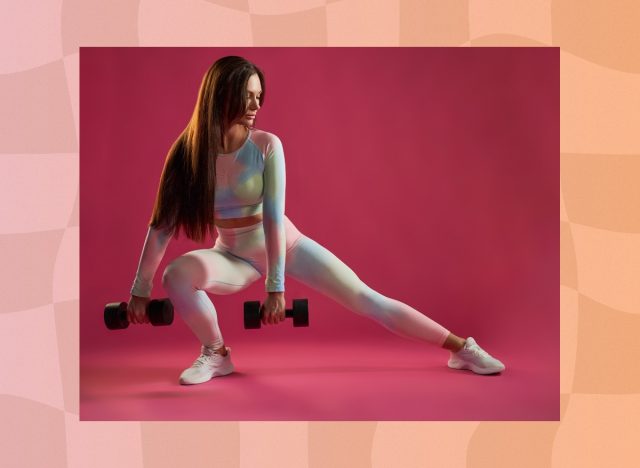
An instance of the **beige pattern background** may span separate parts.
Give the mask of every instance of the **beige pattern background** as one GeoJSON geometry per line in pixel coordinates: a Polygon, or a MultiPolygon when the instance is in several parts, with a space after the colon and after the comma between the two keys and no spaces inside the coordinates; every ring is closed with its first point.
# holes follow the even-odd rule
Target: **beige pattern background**
{"type": "Polygon", "coordinates": [[[640,432],[640,141],[640,38],[640,2],[615,0],[336,0],[15,0],[0,7],[0,183],[0,256],[2,263],[0,274],[0,464],[9,467],[311,467],[546,467],[637,466],[637,436],[640,432]],[[456,46],[560,47],[561,58],[561,194],[560,205],[561,285],[561,421],[542,422],[79,422],[78,411],[79,119],[79,46],[456,46]]]}

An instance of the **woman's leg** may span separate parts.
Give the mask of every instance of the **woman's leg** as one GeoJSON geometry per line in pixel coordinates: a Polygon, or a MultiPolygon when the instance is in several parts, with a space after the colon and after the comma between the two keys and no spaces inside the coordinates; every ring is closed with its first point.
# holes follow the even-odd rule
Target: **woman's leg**
{"type": "Polygon", "coordinates": [[[260,277],[260,273],[248,263],[224,251],[215,249],[202,249],[189,252],[177,258],[170,263],[165,270],[162,279],[163,285],[176,309],[190,328],[199,339],[203,346],[217,350],[223,347],[224,343],[218,323],[216,309],[204,290],[216,294],[230,294],[244,289],[260,277]]]}
{"type": "Polygon", "coordinates": [[[442,347],[450,333],[446,328],[404,303],[384,296],[366,285],[351,269],[332,253],[312,239],[305,236],[288,252],[286,267],[287,274],[310,287],[333,299],[350,310],[375,320],[391,331],[401,336],[428,342],[442,347]]]}

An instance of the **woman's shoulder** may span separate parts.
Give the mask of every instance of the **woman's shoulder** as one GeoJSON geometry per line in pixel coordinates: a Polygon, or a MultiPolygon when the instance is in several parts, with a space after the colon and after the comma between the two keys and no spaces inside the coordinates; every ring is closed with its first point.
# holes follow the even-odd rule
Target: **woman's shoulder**
{"type": "Polygon", "coordinates": [[[253,127],[251,130],[252,140],[257,146],[263,150],[267,150],[271,146],[275,144],[281,145],[281,141],[279,137],[275,134],[264,130],[253,127]]]}

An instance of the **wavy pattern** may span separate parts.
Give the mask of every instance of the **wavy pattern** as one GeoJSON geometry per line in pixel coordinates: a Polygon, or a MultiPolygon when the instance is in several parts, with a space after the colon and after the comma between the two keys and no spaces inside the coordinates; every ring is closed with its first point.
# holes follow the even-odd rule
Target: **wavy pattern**
{"type": "Polygon", "coordinates": [[[6,466],[94,467],[255,466],[373,466],[540,467],[631,466],[637,451],[634,435],[640,432],[640,385],[638,363],[640,248],[638,215],[640,58],[637,30],[640,8],[638,2],[605,2],[574,0],[496,2],[399,0],[372,3],[358,0],[287,2],[245,0],[104,2],[79,0],[24,1],[3,7],[3,48],[0,72],[0,100],[3,104],[0,145],[4,199],[21,199],[19,206],[3,201],[0,252],[3,261],[0,357],[4,377],[0,379],[1,457],[6,466]],[[196,423],[78,422],[78,194],[78,46],[203,45],[254,45],[522,46],[541,45],[561,47],[562,149],[561,250],[561,421],[543,423],[441,422],[281,423],[239,422],[196,423]]]}
{"type": "Polygon", "coordinates": [[[609,2],[601,2],[597,0],[553,0],[551,12],[551,24],[554,44],[561,47],[564,51],[604,67],[632,73],[640,73],[640,41],[638,41],[638,25],[640,21],[640,3],[632,0],[616,0],[609,2]]]}

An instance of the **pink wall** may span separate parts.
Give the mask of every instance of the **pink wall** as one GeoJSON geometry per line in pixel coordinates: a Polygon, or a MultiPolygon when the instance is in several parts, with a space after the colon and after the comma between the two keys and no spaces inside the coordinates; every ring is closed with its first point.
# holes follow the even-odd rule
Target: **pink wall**
{"type": "MultiPolygon", "coordinates": [[[[274,133],[283,141],[287,166],[287,215],[299,229],[342,258],[366,283],[383,294],[405,302],[462,336],[473,335],[509,346],[518,340],[545,354],[552,369],[558,369],[559,277],[558,211],[559,185],[559,54],[556,48],[125,48],[82,48],[81,53],[80,249],[81,348],[83,352],[107,346],[158,341],[195,342],[195,338],[178,317],[171,329],[155,330],[150,327],[131,327],[125,332],[108,332],[101,322],[104,303],[128,299],[166,152],[191,115],[202,75],[217,58],[228,54],[242,55],[260,66],[266,75],[266,100],[255,126],[274,133]]],[[[287,305],[296,297],[309,297],[312,323],[308,330],[291,332],[289,324],[260,331],[261,339],[290,337],[363,339],[387,336],[389,332],[287,278],[287,305]]],[[[258,335],[242,329],[242,301],[264,299],[264,277],[243,292],[230,296],[212,296],[227,343],[258,335]]],[[[154,297],[165,297],[160,280],[165,265],[179,254],[203,246],[181,239],[171,244],[155,278],[154,297]]]]}

